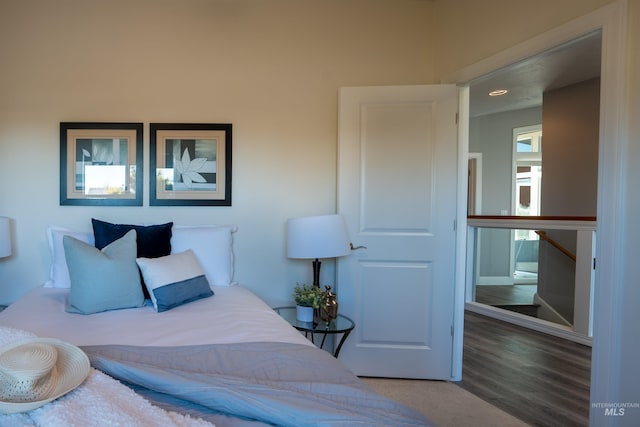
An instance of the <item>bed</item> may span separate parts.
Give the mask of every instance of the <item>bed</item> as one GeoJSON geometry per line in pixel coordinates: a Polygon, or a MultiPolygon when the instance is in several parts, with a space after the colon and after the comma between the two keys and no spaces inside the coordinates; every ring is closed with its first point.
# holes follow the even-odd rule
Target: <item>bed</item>
{"type": "MultiPolygon", "coordinates": [[[[93,371],[127,389],[119,392],[105,391],[100,399],[109,399],[116,394],[124,396],[132,390],[155,408],[162,408],[165,417],[187,417],[186,425],[197,425],[201,422],[223,427],[278,425],[289,426],[321,425],[402,426],[430,425],[429,421],[417,412],[374,392],[329,353],[319,349],[291,326],[250,290],[233,282],[232,234],[237,231],[235,226],[164,227],[170,229],[170,255],[155,257],[152,272],[139,263],[142,278],[152,296],[130,307],[102,309],[102,301],[88,305],[90,313],[77,313],[88,308],[80,303],[71,308],[78,277],[64,242],[94,246],[99,236],[94,225],[94,233],[80,233],[58,227],[50,227],[48,232],[52,255],[51,277],[45,286],[34,289],[0,313],[0,343],[8,330],[58,339],[80,346],[89,357],[93,371]],[[186,251],[198,261],[200,279],[204,276],[211,295],[186,301],[162,310],[165,295],[154,298],[156,282],[182,269],[170,264],[186,251]]],[[[58,400],[72,401],[85,384],[58,400]]],[[[55,401],[33,412],[45,412],[55,401]]],[[[91,375],[86,383],[98,382],[91,375]]],[[[140,228],[137,235],[142,235],[147,230],[140,228]]],[[[110,298],[99,293],[103,300],[110,298]]]]}

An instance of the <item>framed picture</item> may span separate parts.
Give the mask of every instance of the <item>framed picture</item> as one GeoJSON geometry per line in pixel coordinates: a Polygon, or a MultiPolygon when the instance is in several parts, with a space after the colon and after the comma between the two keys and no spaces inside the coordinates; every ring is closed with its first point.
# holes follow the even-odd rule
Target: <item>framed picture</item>
{"type": "Polygon", "coordinates": [[[231,206],[232,148],[232,124],[184,124],[150,123],[150,205],[231,206]]]}
{"type": "Polygon", "coordinates": [[[60,122],[60,205],[127,205],[142,206],[143,123],[100,123],[78,122],[60,122]]]}

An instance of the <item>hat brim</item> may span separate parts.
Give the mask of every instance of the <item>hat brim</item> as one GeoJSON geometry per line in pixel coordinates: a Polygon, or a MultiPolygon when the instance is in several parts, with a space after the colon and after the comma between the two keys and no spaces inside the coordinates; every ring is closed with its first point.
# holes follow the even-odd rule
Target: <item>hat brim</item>
{"type": "Polygon", "coordinates": [[[35,338],[14,343],[0,348],[0,354],[19,346],[30,343],[43,343],[51,345],[55,347],[58,354],[57,356],[56,367],[58,374],[58,380],[54,389],[45,399],[29,402],[11,402],[0,399],[0,412],[5,414],[14,413],[27,412],[42,406],[64,395],[79,386],[86,378],[89,374],[90,370],[90,364],[87,355],[79,348],[73,345],[56,339],[46,338],[35,338]]]}

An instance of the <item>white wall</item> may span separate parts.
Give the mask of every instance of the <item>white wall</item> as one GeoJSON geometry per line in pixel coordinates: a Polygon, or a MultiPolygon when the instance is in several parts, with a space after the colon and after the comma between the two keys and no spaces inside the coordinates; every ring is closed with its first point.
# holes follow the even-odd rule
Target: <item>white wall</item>
{"type": "MultiPolygon", "coordinates": [[[[524,109],[475,117],[470,119],[469,138],[469,151],[483,153],[482,198],[482,206],[481,215],[500,215],[503,210],[512,215],[512,190],[513,128],[542,124],[542,107],[524,109]]],[[[507,230],[495,229],[480,229],[482,247],[478,250],[479,262],[479,276],[488,278],[485,284],[505,284],[513,282],[510,265],[511,232],[507,230]]]]}
{"type": "Polygon", "coordinates": [[[512,214],[512,180],[513,146],[513,128],[542,124],[542,107],[524,109],[475,117],[470,120],[469,152],[483,152],[482,201],[482,215],[500,215],[502,210],[506,210],[508,214],[512,214]]]}
{"type": "MultiPolygon", "coordinates": [[[[179,224],[234,223],[240,226],[235,241],[237,279],[272,304],[288,303],[294,282],[311,280],[311,262],[288,260],[285,253],[285,224],[288,217],[335,212],[337,91],[340,86],[429,83],[433,81],[432,3],[409,0],[325,0],[321,2],[302,0],[0,0],[0,194],[0,214],[12,218],[15,256],[0,261],[0,303],[8,303],[47,279],[50,258],[44,233],[49,223],[90,231],[91,216],[112,222],[157,223],[171,220],[179,224]],[[59,125],[60,121],[133,121],[145,123],[145,194],[143,207],[89,207],[59,206],[59,125]],[[233,207],[148,207],[148,126],[150,122],[214,122],[233,123],[233,207]]],[[[322,281],[332,283],[332,264],[325,261],[322,281]]]]}

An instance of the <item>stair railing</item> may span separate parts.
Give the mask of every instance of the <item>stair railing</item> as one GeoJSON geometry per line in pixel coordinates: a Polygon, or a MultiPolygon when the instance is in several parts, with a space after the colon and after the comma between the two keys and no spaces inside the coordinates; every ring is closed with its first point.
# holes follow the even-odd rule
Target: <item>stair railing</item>
{"type": "Polygon", "coordinates": [[[547,242],[557,249],[562,253],[574,261],[576,261],[576,255],[574,254],[548,235],[545,231],[540,230],[536,230],[535,233],[543,240],[547,242]]]}
{"type": "Polygon", "coordinates": [[[467,218],[468,235],[467,258],[467,289],[473,287],[475,279],[476,244],[478,237],[478,229],[484,228],[543,230],[574,230],[577,234],[576,255],[563,248],[576,262],[573,331],[581,336],[588,337],[592,336],[593,303],[592,299],[594,280],[595,258],[596,217],[535,216],[484,216],[474,215],[467,218]]]}

